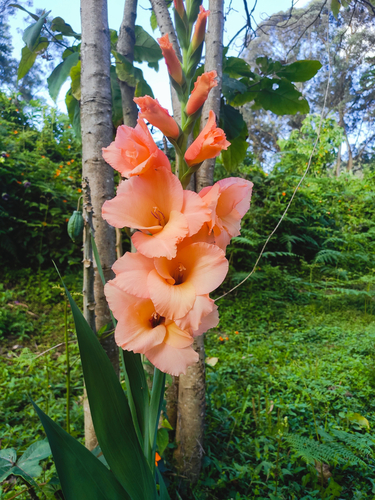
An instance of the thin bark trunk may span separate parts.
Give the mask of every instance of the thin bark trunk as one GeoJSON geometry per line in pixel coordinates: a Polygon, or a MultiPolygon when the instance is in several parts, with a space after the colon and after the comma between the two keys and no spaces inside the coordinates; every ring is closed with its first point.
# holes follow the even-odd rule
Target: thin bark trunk
{"type": "MultiPolygon", "coordinates": [[[[102,147],[107,147],[112,140],[113,130],[111,112],[110,59],[110,43],[107,13],[107,0],[81,0],[82,35],[81,56],[81,112],[82,158],[83,178],[87,178],[90,186],[94,230],[96,243],[100,257],[104,275],[106,280],[110,279],[113,275],[111,267],[116,258],[115,249],[115,230],[104,221],[101,216],[101,210],[103,203],[114,196],[114,182],[113,169],[102,159],[102,147]]],[[[94,285],[96,331],[111,322],[109,310],[101,280],[95,262],[94,267],[95,274],[94,285]]],[[[118,350],[113,336],[109,336],[101,343],[118,374],[119,362],[118,350]]],[[[91,447],[94,440],[92,435],[86,435],[86,445],[91,447]]]]}
{"type": "Polygon", "coordinates": [[[346,132],[344,128],[345,138],[345,140],[347,145],[348,151],[348,161],[346,170],[349,172],[352,172],[353,168],[353,156],[351,146],[346,132]]]}
{"type": "Polygon", "coordinates": [[[204,423],[206,405],[205,398],[205,364],[204,341],[203,336],[198,336],[194,342],[193,347],[199,354],[199,362],[188,368],[187,374],[179,376],[176,440],[178,446],[174,456],[177,462],[180,474],[188,479],[191,484],[195,484],[198,480],[204,453],[203,445],[204,423]]]}
{"type": "MultiPolygon", "coordinates": [[[[125,0],[124,12],[119,34],[117,45],[118,52],[125,57],[132,63],[134,59],[135,31],[135,24],[137,12],[137,0],[125,0]]],[[[124,124],[131,127],[135,127],[137,122],[138,112],[137,107],[133,100],[134,96],[135,88],[130,86],[125,82],[119,81],[121,93],[124,124]]]]}
{"type": "MultiPolygon", "coordinates": [[[[200,335],[193,344],[199,355],[199,362],[194,366],[188,368],[186,375],[181,375],[179,379],[178,405],[176,439],[178,446],[175,453],[175,457],[181,474],[187,477],[192,484],[197,482],[201,468],[204,451],[203,447],[204,425],[206,404],[205,399],[205,385],[204,338],[200,335]]],[[[202,111],[201,130],[208,120],[209,111],[213,109],[218,119],[220,112],[223,50],[223,28],[224,24],[223,7],[223,0],[210,0],[209,4],[210,14],[206,36],[206,48],[205,71],[216,70],[218,75],[218,86],[212,89],[202,111]]],[[[198,193],[202,188],[213,184],[215,160],[209,160],[204,162],[200,169],[196,172],[195,186],[198,193]]]]}
{"type": "Polygon", "coordinates": [[[338,149],[338,153],[336,165],[336,177],[339,177],[340,173],[341,161],[341,153],[342,145],[340,144],[338,149]]]}
{"type": "MultiPolygon", "coordinates": [[[[222,81],[223,40],[224,17],[223,12],[224,4],[223,0],[210,0],[209,5],[210,15],[208,21],[208,28],[205,39],[206,43],[205,72],[215,70],[217,71],[217,77],[218,85],[211,90],[202,110],[201,130],[207,122],[209,115],[209,111],[213,110],[218,120],[220,112],[222,81]]],[[[213,184],[215,159],[210,160],[206,160],[196,174],[196,185],[198,193],[202,188],[213,184]]]]}
{"type": "MultiPolygon", "coordinates": [[[[168,33],[170,42],[171,42],[179,60],[182,61],[181,53],[176,34],[168,9],[167,4],[164,0],[150,0],[151,5],[154,12],[156,16],[157,22],[160,32],[162,36],[168,33]]],[[[176,92],[172,86],[170,86],[173,112],[174,119],[175,119],[179,125],[181,122],[181,106],[176,92]]]]}

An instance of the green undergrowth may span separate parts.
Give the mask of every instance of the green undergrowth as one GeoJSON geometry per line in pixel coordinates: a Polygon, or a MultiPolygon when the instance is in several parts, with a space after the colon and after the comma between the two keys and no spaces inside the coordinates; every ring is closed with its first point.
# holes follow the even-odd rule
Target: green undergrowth
{"type": "Polygon", "coordinates": [[[196,499],[298,499],[333,498],[350,499],[375,498],[375,462],[373,454],[375,443],[375,327],[374,316],[364,312],[364,307],[344,299],[304,304],[298,302],[265,300],[242,290],[238,295],[220,300],[221,328],[207,336],[207,411],[204,466],[200,482],[194,493],[196,499]]]}

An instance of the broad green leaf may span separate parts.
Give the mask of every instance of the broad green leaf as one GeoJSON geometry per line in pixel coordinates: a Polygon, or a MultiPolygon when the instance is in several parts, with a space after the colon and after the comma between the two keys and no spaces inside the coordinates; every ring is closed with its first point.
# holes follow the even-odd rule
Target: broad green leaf
{"type": "Polygon", "coordinates": [[[137,83],[135,91],[135,97],[141,97],[147,95],[151,96],[153,98],[154,96],[153,91],[144,78],[141,78],[137,83]]]}
{"type": "Polygon", "coordinates": [[[38,477],[42,472],[42,468],[39,464],[40,461],[46,458],[51,454],[51,450],[47,440],[44,440],[33,443],[18,460],[16,460],[17,456],[14,449],[7,449],[0,451],[0,482],[5,480],[10,475],[20,476],[26,481],[36,487],[37,485],[33,478],[38,477]]]}
{"type": "Polygon", "coordinates": [[[279,80],[266,78],[261,81],[261,90],[255,98],[255,104],[266,110],[269,110],[278,115],[296,114],[297,112],[308,113],[310,108],[305,98],[303,98],[301,93],[289,81],[282,79],[279,80]]]}
{"type": "Polygon", "coordinates": [[[56,101],[62,85],[66,80],[69,76],[71,68],[74,66],[76,66],[79,60],[79,52],[74,52],[65,59],[65,60],[56,67],[51,74],[47,79],[49,92],[52,99],[56,101]]]}
{"type": "Polygon", "coordinates": [[[10,471],[13,467],[14,466],[17,459],[17,455],[16,451],[12,448],[8,448],[0,450],[0,483],[6,479],[11,473],[10,471]]]}
{"type": "Polygon", "coordinates": [[[110,36],[111,50],[116,50],[118,39],[118,34],[116,30],[112,29],[110,29],[110,36]]]}
{"type": "Polygon", "coordinates": [[[276,71],[278,76],[283,77],[292,82],[304,82],[309,80],[315,76],[317,72],[321,69],[322,65],[320,61],[314,60],[301,60],[293,63],[289,65],[283,66],[280,71],[276,71]]]}
{"type": "Polygon", "coordinates": [[[30,51],[30,50],[26,45],[22,49],[21,56],[21,60],[18,68],[18,72],[17,79],[19,80],[23,78],[29,71],[33,65],[36,59],[37,55],[45,51],[49,44],[48,40],[44,37],[40,37],[39,42],[36,47],[34,51],[30,51]]]}
{"type": "Polygon", "coordinates": [[[111,470],[117,479],[133,500],[153,499],[157,498],[155,483],[148,464],[139,443],[133,424],[129,405],[119,380],[108,357],[74,301],[68,291],[66,291],[74,318],[84,377],[92,417],[97,439],[111,470]]]}
{"type": "Polygon", "coordinates": [[[228,140],[230,141],[239,136],[243,130],[245,123],[241,114],[239,110],[229,105],[222,105],[220,111],[220,125],[226,134],[228,140]]]}
{"type": "Polygon", "coordinates": [[[30,50],[33,51],[38,43],[38,40],[46,18],[50,12],[50,11],[41,16],[36,23],[34,23],[26,28],[22,38],[25,43],[30,50]]]}
{"type": "Polygon", "coordinates": [[[122,101],[121,92],[115,67],[111,65],[110,72],[111,91],[112,101],[112,120],[114,127],[120,126],[123,122],[123,118],[122,101]]]}
{"type": "Polygon", "coordinates": [[[69,75],[71,78],[71,88],[72,94],[79,102],[81,98],[81,82],[80,78],[81,74],[81,61],[79,60],[77,65],[73,66],[70,71],[69,75]]]}
{"type": "Polygon", "coordinates": [[[17,79],[19,80],[23,78],[29,71],[33,65],[37,56],[37,54],[29,49],[26,45],[22,49],[21,56],[21,60],[18,69],[17,79]]]}
{"type": "Polygon", "coordinates": [[[115,478],[112,472],[105,467],[97,458],[78,441],[70,435],[51,419],[33,402],[32,403],[42,423],[48,438],[59,477],[65,500],[76,500],[80,499],[101,500],[123,500],[130,499],[130,497],[115,478]]]}
{"type": "Polygon", "coordinates": [[[254,75],[248,63],[244,59],[236,57],[229,57],[224,59],[223,72],[232,78],[249,77],[253,77],[254,75]]]}
{"type": "Polygon", "coordinates": [[[135,34],[134,57],[135,62],[141,62],[145,61],[149,63],[157,63],[162,57],[162,52],[158,44],[155,39],[148,34],[141,26],[135,26],[135,34]]]}
{"type": "Polygon", "coordinates": [[[10,4],[9,3],[9,7],[17,8],[21,10],[22,10],[27,13],[36,21],[40,20],[39,19],[39,16],[35,14],[34,14],[27,10],[23,7],[17,4],[12,4],[14,3],[10,4]]]}
{"type": "Polygon", "coordinates": [[[233,172],[244,159],[246,157],[247,151],[249,145],[246,139],[248,134],[247,125],[245,123],[241,133],[239,136],[231,140],[231,144],[228,149],[221,152],[221,157],[225,168],[229,173],[233,172]]]}
{"type": "Polygon", "coordinates": [[[66,94],[65,101],[70,121],[77,138],[81,141],[81,131],[80,114],[80,110],[79,101],[76,100],[72,94],[70,88],[66,94]]]}
{"type": "Polygon", "coordinates": [[[369,421],[364,417],[358,413],[353,413],[349,412],[347,415],[347,417],[350,422],[354,422],[363,427],[367,427],[368,429],[370,428],[369,421]]]}
{"type": "Polygon", "coordinates": [[[157,432],[157,447],[160,455],[162,455],[164,452],[169,443],[169,435],[167,429],[163,428],[159,428],[157,432]]]}
{"type": "Polygon", "coordinates": [[[158,28],[156,16],[154,11],[152,10],[150,18],[150,25],[153,31],[154,31],[158,28]]]}
{"type": "Polygon", "coordinates": [[[339,11],[341,7],[340,1],[338,0],[331,0],[330,4],[331,10],[333,14],[336,19],[338,18],[339,11]]]}
{"type": "Polygon", "coordinates": [[[42,471],[42,467],[38,463],[51,455],[51,451],[50,446],[47,439],[44,440],[35,442],[26,450],[17,462],[17,467],[26,472],[29,476],[36,477],[40,475],[42,471]]]}
{"type": "Polygon", "coordinates": [[[237,93],[245,93],[247,89],[246,85],[240,81],[230,77],[224,73],[222,79],[222,92],[224,96],[229,102],[233,100],[237,93]]]}
{"type": "Polygon", "coordinates": [[[56,31],[60,32],[62,35],[67,36],[75,37],[76,39],[80,39],[81,35],[76,33],[69,24],[67,24],[61,17],[57,17],[52,20],[51,29],[51,30],[55,32],[56,31]]]}
{"type": "Polygon", "coordinates": [[[126,58],[116,51],[112,51],[113,56],[115,57],[116,63],[116,72],[118,77],[121,81],[125,81],[128,85],[132,87],[136,87],[138,81],[135,75],[135,69],[131,62],[126,59],[126,58]]]}

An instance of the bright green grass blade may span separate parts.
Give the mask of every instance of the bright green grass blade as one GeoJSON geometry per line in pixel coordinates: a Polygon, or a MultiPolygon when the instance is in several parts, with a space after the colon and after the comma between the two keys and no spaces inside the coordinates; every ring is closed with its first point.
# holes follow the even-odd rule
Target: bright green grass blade
{"type": "Polygon", "coordinates": [[[98,442],[111,470],[117,479],[133,500],[151,500],[157,498],[155,481],[139,443],[133,423],[129,405],[123,390],[109,359],[77,306],[68,291],[66,290],[73,314],[75,323],[85,381],[91,413],[98,442]]]}
{"type": "Polygon", "coordinates": [[[65,431],[51,419],[32,401],[32,403],[42,423],[48,438],[59,477],[65,500],[76,500],[80,499],[101,500],[130,500],[130,497],[115,478],[112,472],[105,467],[95,456],[74,438],[65,431]]]}

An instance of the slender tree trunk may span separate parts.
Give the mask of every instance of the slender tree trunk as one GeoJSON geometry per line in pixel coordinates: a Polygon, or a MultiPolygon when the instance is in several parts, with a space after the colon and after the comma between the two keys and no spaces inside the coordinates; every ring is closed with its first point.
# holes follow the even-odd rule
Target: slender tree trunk
{"type": "MultiPolygon", "coordinates": [[[[204,451],[203,446],[204,424],[206,404],[205,399],[205,366],[204,339],[201,335],[194,343],[194,347],[199,354],[199,362],[194,366],[188,368],[186,375],[181,375],[179,379],[178,405],[176,439],[178,446],[175,455],[180,472],[193,484],[197,482],[201,468],[204,451]]],[[[223,7],[223,0],[210,0],[209,6],[210,14],[208,24],[208,30],[206,34],[206,48],[205,71],[216,70],[218,75],[218,86],[212,89],[202,111],[201,128],[207,123],[210,109],[214,111],[218,119],[220,112],[223,50],[223,28],[224,24],[223,7]]],[[[197,193],[203,188],[213,184],[215,160],[207,160],[197,172],[195,183],[197,193]]]]}
{"type": "MultiPolygon", "coordinates": [[[[118,52],[125,57],[132,63],[134,59],[135,31],[135,24],[137,12],[137,0],[126,0],[125,3],[123,17],[119,33],[117,48],[118,52]]],[[[134,96],[135,88],[130,86],[125,82],[119,80],[122,100],[122,104],[124,124],[131,127],[135,127],[137,122],[138,112],[137,107],[133,100],[134,96]]]]}
{"type": "Polygon", "coordinates": [[[338,152],[336,164],[336,173],[335,171],[336,177],[339,177],[340,173],[341,161],[341,152],[342,146],[340,143],[338,150],[338,152]]]}
{"type": "MultiPolygon", "coordinates": [[[[106,147],[112,140],[113,130],[111,112],[110,55],[110,43],[107,14],[107,0],[81,0],[82,35],[81,56],[81,118],[83,178],[87,178],[90,187],[94,230],[96,243],[100,257],[104,275],[107,281],[113,276],[111,267],[116,258],[115,249],[115,230],[104,221],[101,216],[101,210],[103,203],[114,196],[114,184],[113,169],[102,159],[102,147],[106,147]]],[[[110,323],[111,319],[101,280],[94,263],[95,276],[94,281],[95,311],[96,331],[110,323]]],[[[119,372],[119,362],[118,349],[112,336],[105,338],[102,344],[116,371],[119,372]]],[[[95,441],[92,435],[86,435],[86,442],[90,449],[95,441]]]]}
{"type": "Polygon", "coordinates": [[[344,129],[346,145],[347,145],[348,153],[348,161],[346,169],[348,172],[352,172],[353,168],[353,156],[351,146],[345,129],[344,129]]]}
{"type": "MultiPolygon", "coordinates": [[[[176,33],[168,10],[167,4],[165,0],[150,0],[152,8],[155,13],[157,21],[158,26],[162,36],[169,34],[169,39],[172,44],[175,51],[180,61],[182,60],[180,48],[178,42],[176,33]]],[[[172,103],[173,111],[173,115],[177,123],[181,124],[181,106],[176,92],[172,86],[170,86],[172,103]]]]}
{"type": "MultiPolygon", "coordinates": [[[[205,71],[217,70],[217,75],[218,85],[210,91],[208,98],[203,107],[201,123],[201,130],[208,120],[210,110],[214,111],[218,120],[220,115],[222,80],[223,41],[224,17],[223,12],[224,4],[223,0],[210,0],[209,5],[210,15],[208,19],[208,29],[206,35],[206,44],[205,71]]],[[[214,174],[215,159],[211,160],[206,160],[196,174],[196,185],[198,193],[202,188],[213,184],[214,174]]]]}

